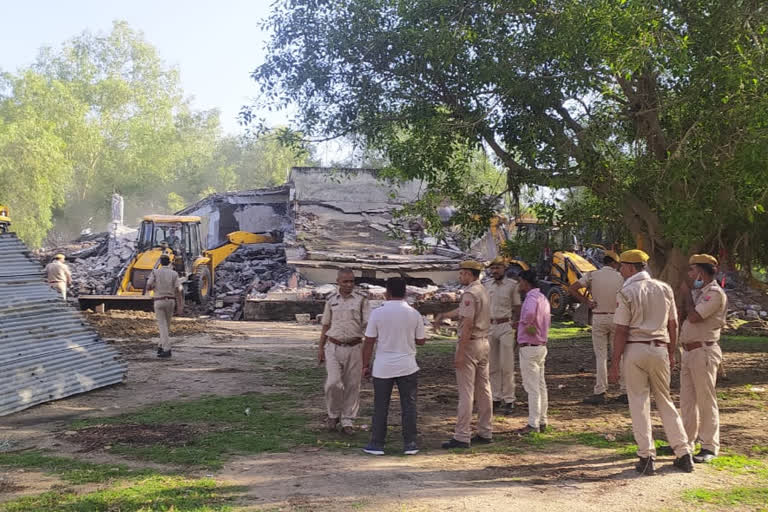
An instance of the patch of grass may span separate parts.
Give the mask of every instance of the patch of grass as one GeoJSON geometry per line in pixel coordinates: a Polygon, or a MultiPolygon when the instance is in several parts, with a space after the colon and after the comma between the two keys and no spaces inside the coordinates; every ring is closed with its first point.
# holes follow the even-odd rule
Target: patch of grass
{"type": "Polygon", "coordinates": [[[753,445],[750,451],[755,454],[760,455],[768,455],[768,445],[753,445]]]}
{"type": "Polygon", "coordinates": [[[430,339],[425,345],[417,347],[417,352],[419,356],[426,355],[437,355],[454,354],[456,350],[456,340],[454,337],[452,341],[448,342],[442,341],[433,341],[430,339]]]}
{"type": "Polygon", "coordinates": [[[756,475],[762,478],[768,479],[768,463],[762,460],[748,457],[742,455],[726,454],[721,453],[718,457],[712,460],[709,465],[718,470],[725,471],[736,474],[747,474],[756,475]]]}
{"type": "Polygon", "coordinates": [[[1,510],[5,512],[42,512],[46,511],[77,512],[118,511],[122,512],[161,511],[225,512],[233,509],[227,503],[233,501],[235,492],[243,492],[243,487],[225,487],[209,479],[190,479],[168,476],[154,476],[134,483],[127,487],[119,487],[78,495],[73,493],[53,491],[30,497],[26,497],[3,504],[1,510]]]}
{"type": "Polygon", "coordinates": [[[765,506],[768,501],[768,487],[735,487],[730,489],[720,490],[711,490],[700,488],[688,490],[683,493],[683,498],[689,501],[720,505],[737,505],[741,506],[750,505],[765,506]]]}
{"type": "Polygon", "coordinates": [[[768,352],[768,337],[758,336],[744,336],[726,335],[721,337],[720,345],[724,352],[768,352]]]}
{"type": "Polygon", "coordinates": [[[115,479],[138,478],[156,474],[150,469],[134,469],[118,464],[99,464],[81,461],[69,458],[48,455],[34,451],[16,453],[0,453],[0,466],[38,470],[47,474],[55,475],[65,481],[73,484],[100,483],[115,479]]]}
{"type": "Polygon", "coordinates": [[[71,425],[75,429],[96,424],[175,424],[182,423],[201,424],[205,427],[202,433],[183,446],[172,446],[160,444],[133,446],[116,442],[111,449],[114,453],[129,455],[163,463],[220,467],[226,454],[286,451],[298,445],[314,444],[316,438],[307,428],[307,419],[304,414],[296,413],[297,403],[293,396],[282,394],[250,394],[227,397],[208,397],[193,401],[159,403],[138,412],[111,417],[82,420],[71,425]]]}
{"type": "Polygon", "coordinates": [[[583,327],[579,326],[573,322],[552,322],[549,332],[548,339],[553,340],[563,340],[570,339],[589,338],[591,335],[591,329],[588,327],[583,327]]]}
{"type": "Polygon", "coordinates": [[[527,444],[537,448],[544,448],[553,444],[579,444],[599,448],[624,450],[627,442],[632,440],[632,436],[628,433],[615,437],[611,437],[607,438],[603,435],[590,432],[579,432],[549,429],[546,433],[533,433],[521,438],[527,444]]]}

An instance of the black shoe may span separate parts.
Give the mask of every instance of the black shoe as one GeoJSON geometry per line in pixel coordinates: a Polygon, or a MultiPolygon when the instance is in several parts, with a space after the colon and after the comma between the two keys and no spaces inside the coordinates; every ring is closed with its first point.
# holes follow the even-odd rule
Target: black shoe
{"type": "Polygon", "coordinates": [[[451,449],[456,448],[467,449],[471,447],[469,443],[459,441],[452,437],[449,441],[445,442],[441,445],[443,449],[451,449]]]}
{"type": "Polygon", "coordinates": [[[170,349],[166,351],[162,351],[158,352],[157,357],[160,358],[171,358],[172,353],[170,349]]]}
{"type": "Polygon", "coordinates": [[[528,425],[525,426],[519,429],[512,431],[512,433],[518,435],[523,436],[521,435],[526,435],[533,432],[537,433],[540,432],[540,428],[538,428],[528,425]]]}
{"type": "Polygon", "coordinates": [[[406,443],[404,446],[404,454],[407,455],[415,455],[420,451],[416,442],[409,442],[411,443],[406,443]]]}
{"type": "Polygon", "coordinates": [[[692,456],[689,454],[685,454],[685,455],[674,460],[673,465],[677,468],[685,472],[690,473],[694,471],[693,460],[692,456]]]}
{"type": "Polygon", "coordinates": [[[655,473],[654,460],[652,457],[648,457],[644,458],[639,456],[639,461],[636,463],[635,468],[637,472],[646,475],[652,475],[655,473]]]}
{"type": "Polygon", "coordinates": [[[716,458],[716,454],[709,450],[705,449],[701,449],[697,454],[693,456],[694,463],[707,463],[716,458]]]}
{"type": "Polygon", "coordinates": [[[477,435],[471,438],[471,444],[489,444],[493,443],[493,439],[480,436],[481,435],[477,435]]]}
{"type": "Polygon", "coordinates": [[[384,455],[384,451],[382,446],[378,446],[372,443],[368,443],[362,450],[366,453],[372,455],[379,456],[384,455]]]}
{"type": "Polygon", "coordinates": [[[160,355],[163,351],[161,347],[157,347],[157,355],[160,355]]]}
{"type": "Polygon", "coordinates": [[[493,401],[492,404],[493,410],[494,412],[498,411],[502,404],[503,403],[499,400],[500,401],[493,401]]]}
{"type": "Polygon", "coordinates": [[[601,393],[599,394],[595,394],[585,398],[583,401],[584,404],[597,405],[601,405],[605,403],[605,393],[601,393]]]}
{"type": "Polygon", "coordinates": [[[513,415],[515,406],[513,402],[509,403],[505,403],[502,410],[502,414],[506,416],[510,416],[513,415]]]}
{"type": "Polygon", "coordinates": [[[614,399],[613,400],[614,403],[627,404],[628,404],[628,398],[627,394],[623,394],[621,395],[620,395],[614,399]]]}
{"type": "Polygon", "coordinates": [[[541,433],[547,432],[546,431],[548,427],[546,423],[540,423],[539,430],[540,434],[541,433]]]}

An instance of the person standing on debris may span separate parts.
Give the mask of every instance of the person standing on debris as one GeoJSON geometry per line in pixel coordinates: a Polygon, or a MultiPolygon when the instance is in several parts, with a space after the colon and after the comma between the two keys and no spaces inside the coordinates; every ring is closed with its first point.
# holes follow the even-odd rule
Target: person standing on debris
{"type": "Polygon", "coordinates": [[[65,256],[62,254],[56,254],[51,262],[46,266],[45,270],[48,282],[51,287],[59,292],[65,303],[67,300],[67,288],[72,285],[72,279],[71,272],[65,261],[65,256]]]}
{"type": "MultiPolygon", "coordinates": [[[[608,388],[608,356],[609,348],[613,351],[614,333],[614,321],[613,317],[616,307],[616,296],[624,283],[624,279],[618,271],[620,266],[618,255],[612,251],[605,251],[603,261],[604,265],[601,269],[587,273],[580,279],[569,287],[569,293],[586,307],[590,308],[592,332],[592,341],[596,364],[596,381],[593,394],[582,401],[587,404],[599,405],[606,402],[606,392],[608,388]],[[585,288],[590,292],[591,301],[586,294],[580,292],[585,288]]],[[[620,384],[621,395],[617,397],[616,402],[628,404],[625,385],[622,372],[620,372],[620,384]]]]}
{"type": "Polygon", "coordinates": [[[668,284],[651,278],[646,269],[648,254],[636,249],[623,252],[620,257],[620,271],[626,282],[616,296],[618,304],[614,315],[615,329],[615,345],[608,382],[617,383],[619,378],[619,365],[622,357],[634,437],[637,444],[639,460],[634,468],[641,474],[653,474],[656,449],[653,441],[649,394],[653,394],[669,444],[676,456],[674,466],[686,472],[693,472],[693,465],[688,440],[681,418],[670,397],[670,374],[675,363],[674,357],[677,334],[677,312],[672,289],[668,284]]]}
{"type": "Polygon", "coordinates": [[[386,438],[388,412],[393,386],[397,384],[401,405],[401,421],[404,444],[404,454],[411,455],[418,453],[417,434],[417,389],[419,368],[416,362],[416,345],[425,345],[426,339],[423,319],[420,313],[413,308],[405,301],[406,283],[403,278],[389,278],[386,283],[386,301],[383,306],[372,311],[365,333],[365,344],[363,350],[363,377],[373,377],[374,399],[374,408],[370,441],[363,451],[373,455],[383,455],[386,438]],[[371,370],[371,359],[375,344],[376,353],[371,370]]]}
{"type": "Polygon", "coordinates": [[[519,350],[520,368],[523,384],[528,396],[528,404],[529,412],[527,425],[517,430],[516,434],[527,434],[531,432],[543,432],[547,429],[548,407],[548,392],[545,379],[545,364],[547,353],[547,342],[551,319],[551,310],[548,298],[540,291],[536,271],[529,269],[520,273],[518,286],[521,294],[525,296],[521,309],[520,318],[517,328],[517,339],[519,350]]]}
{"type": "Polygon", "coordinates": [[[500,255],[492,261],[489,267],[492,278],[484,283],[489,296],[491,312],[489,338],[490,349],[489,358],[490,368],[489,372],[494,410],[502,410],[505,415],[509,415],[513,412],[515,399],[515,356],[514,352],[516,339],[515,330],[513,326],[518,320],[521,304],[517,281],[506,277],[507,264],[500,255]]]}
{"type": "Polygon", "coordinates": [[[488,334],[491,319],[490,300],[488,293],[479,280],[483,264],[476,261],[468,260],[461,263],[459,267],[459,281],[464,287],[459,308],[450,312],[435,315],[434,326],[437,330],[444,318],[459,318],[459,336],[455,356],[455,364],[458,392],[457,420],[454,435],[450,440],[442,444],[442,448],[469,448],[471,443],[480,444],[492,443],[492,397],[489,376],[489,350],[488,334]],[[471,437],[471,425],[473,404],[476,400],[478,411],[477,436],[471,437]]]}
{"type": "Polygon", "coordinates": [[[177,272],[170,268],[171,261],[169,255],[161,255],[160,260],[160,267],[153,270],[147,282],[147,289],[155,292],[153,297],[154,305],[160,336],[160,343],[157,350],[157,357],[162,358],[171,358],[171,344],[169,336],[170,323],[175,309],[177,315],[181,315],[183,311],[183,287],[179,279],[177,272]]]}
{"type": "Polygon", "coordinates": [[[697,438],[701,439],[701,449],[693,458],[694,463],[706,463],[717,457],[719,450],[719,413],[716,391],[717,372],[722,360],[722,354],[719,343],[721,328],[725,325],[727,310],[727,295],[714,278],[718,261],[713,256],[705,254],[694,254],[689,260],[688,276],[692,282],[694,290],[688,290],[683,297],[683,311],[684,319],[680,335],[680,342],[683,348],[680,379],[680,404],[683,422],[691,451],[697,438]]]}
{"type": "Polygon", "coordinates": [[[330,431],[337,430],[340,422],[343,433],[351,435],[354,431],[353,424],[359,410],[359,394],[361,383],[362,361],[362,343],[369,312],[367,299],[362,293],[354,290],[355,280],[353,270],[343,269],[337,273],[338,292],[332,295],[326,302],[322,318],[322,330],[319,343],[318,359],[320,363],[325,362],[327,377],[325,385],[325,396],[328,415],[327,426],[330,431]]]}

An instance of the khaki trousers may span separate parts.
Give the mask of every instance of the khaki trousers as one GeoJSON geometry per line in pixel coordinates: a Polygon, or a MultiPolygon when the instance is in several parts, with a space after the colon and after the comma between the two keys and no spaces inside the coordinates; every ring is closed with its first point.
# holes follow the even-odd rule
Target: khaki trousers
{"type": "MultiPolygon", "coordinates": [[[[605,393],[608,389],[608,369],[609,347],[611,352],[613,352],[614,346],[614,340],[615,326],[613,322],[614,314],[596,314],[592,316],[592,340],[596,363],[596,381],[594,389],[594,394],[600,394],[605,393]]],[[[620,378],[619,383],[621,392],[626,393],[626,387],[622,365],[620,368],[620,378]]]]}
{"type": "Polygon", "coordinates": [[[171,350],[171,344],[169,336],[170,325],[173,315],[175,307],[175,300],[171,299],[154,300],[154,309],[156,316],[160,337],[160,347],[163,351],[167,351],[171,350]]]}
{"type": "Polygon", "coordinates": [[[340,418],[342,427],[353,426],[353,420],[357,417],[359,406],[359,397],[362,375],[362,343],[352,346],[340,346],[327,341],[324,349],[326,364],[327,377],[325,385],[325,395],[328,418],[340,418]]]}
{"type": "Polygon", "coordinates": [[[65,303],[67,300],[67,286],[65,282],[53,282],[55,283],[50,283],[51,288],[52,288],[58,292],[59,292],[65,303]]]}
{"type": "Polygon", "coordinates": [[[490,351],[489,356],[489,375],[493,401],[502,401],[507,404],[515,402],[515,354],[516,332],[509,323],[492,325],[489,334],[490,351]]]}
{"type": "Polygon", "coordinates": [[[458,396],[457,418],[454,437],[457,441],[469,443],[471,439],[471,423],[473,411],[473,404],[476,399],[478,412],[477,431],[479,436],[486,438],[492,438],[492,398],[489,377],[489,355],[490,347],[487,339],[473,339],[466,347],[463,365],[456,369],[458,396]]]}
{"type": "Polygon", "coordinates": [[[545,363],[547,352],[547,348],[545,344],[538,346],[528,346],[520,348],[520,368],[523,384],[528,396],[528,401],[529,413],[528,424],[532,427],[538,428],[543,424],[547,424],[548,406],[548,393],[545,380],[545,363]]]}
{"type": "Polygon", "coordinates": [[[624,368],[634,437],[638,448],[638,457],[655,457],[656,453],[652,432],[650,405],[650,395],[652,391],[669,444],[678,458],[690,452],[688,441],[681,418],[670,397],[670,372],[668,352],[666,345],[659,346],[634,343],[625,345],[624,358],[624,368]]]}
{"type": "Polygon", "coordinates": [[[710,346],[705,346],[689,351],[683,351],[682,357],[680,383],[680,403],[682,419],[689,442],[689,448],[692,453],[698,437],[701,441],[701,448],[719,454],[719,412],[716,393],[716,384],[718,368],[722,360],[722,353],[718,344],[710,346]]]}

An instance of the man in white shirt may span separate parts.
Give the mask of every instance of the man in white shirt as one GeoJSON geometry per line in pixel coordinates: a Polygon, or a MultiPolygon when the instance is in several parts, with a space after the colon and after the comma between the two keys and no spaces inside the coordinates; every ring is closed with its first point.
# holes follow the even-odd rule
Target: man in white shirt
{"type": "Polygon", "coordinates": [[[402,278],[389,278],[386,284],[386,302],[380,307],[371,312],[365,333],[365,344],[363,350],[363,376],[368,377],[373,376],[374,396],[374,409],[370,441],[363,451],[373,455],[384,455],[384,447],[386,439],[388,412],[393,386],[397,385],[400,397],[402,416],[402,432],[404,440],[404,453],[409,456],[418,453],[417,436],[417,378],[419,369],[416,362],[416,345],[423,345],[426,341],[423,317],[405,301],[406,283],[402,278]],[[374,348],[376,344],[376,356],[371,370],[371,358],[374,348]]]}

